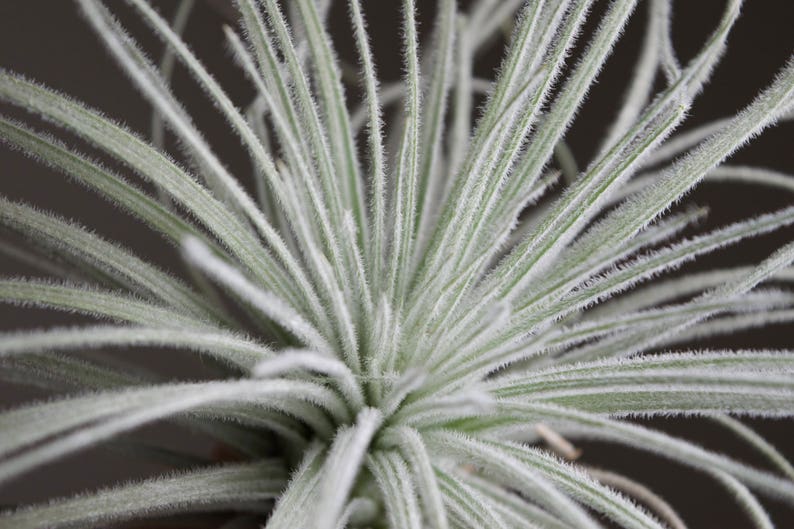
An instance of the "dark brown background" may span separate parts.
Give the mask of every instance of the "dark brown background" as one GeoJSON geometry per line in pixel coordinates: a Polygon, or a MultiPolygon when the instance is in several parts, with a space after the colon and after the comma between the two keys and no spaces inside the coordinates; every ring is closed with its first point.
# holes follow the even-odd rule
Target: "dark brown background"
{"type": "MultiPolygon", "coordinates": [[[[0,67],[20,72],[86,102],[144,135],[149,132],[149,109],[110,58],[69,0],[3,0],[0,4],[0,67]]],[[[762,86],[767,85],[794,50],[794,3],[790,0],[749,0],[732,34],[729,49],[706,91],[697,101],[687,127],[726,115],[747,104],[762,86]]],[[[122,240],[141,256],[178,271],[176,253],[134,220],[57,174],[0,145],[0,193],[76,219],[108,238],[122,240]]],[[[750,525],[728,498],[705,477],[664,460],[594,443],[585,446],[585,461],[614,468],[641,479],[674,503],[692,528],[745,527],[750,525]]],[[[0,489],[0,504],[43,499],[125,479],[151,475],[162,468],[102,449],[93,449],[47,467],[0,489]]],[[[581,166],[591,156],[616,109],[643,35],[646,3],[642,2],[567,138],[581,166]]],[[[223,43],[221,23],[235,23],[229,1],[199,0],[188,27],[186,39],[239,105],[249,102],[253,92],[233,65],[223,43]]],[[[792,195],[734,184],[705,185],[690,195],[689,200],[710,206],[712,212],[702,229],[792,204],[792,195]]],[[[183,70],[177,69],[173,86],[224,161],[247,185],[250,169],[239,143],[183,70]]],[[[388,80],[398,80],[401,73],[399,42],[399,3],[395,0],[365,1],[381,75],[388,80]]],[[[692,56],[717,22],[724,2],[717,0],[675,1],[674,41],[682,62],[692,56]]],[[[773,129],[734,156],[733,161],[794,173],[794,123],[785,123],[773,129]]],[[[794,230],[787,229],[704,258],[687,270],[760,261],[779,245],[794,239],[794,230]]],[[[756,461],[746,448],[704,420],[656,420],[656,425],[719,450],[756,461]]],[[[705,347],[791,347],[792,327],[783,325],[695,345],[705,347]]],[[[200,376],[201,368],[186,356],[170,351],[133,351],[113,355],[140,359],[168,376],[200,376]]],[[[44,311],[0,306],[0,331],[88,320],[44,311]]],[[[341,55],[356,64],[344,1],[336,0],[330,21],[341,55]]],[[[794,429],[789,421],[749,421],[787,454],[794,458],[794,429]]],[[[107,2],[152,56],[159,57],[162,48],[121,1],[107,2]]],[[[142,430],[141,436],[181,444],[188,442],[198,454],[208,450],[207,440],[191,437],[188,441],[184,431],[164,426],[142,430]]],[[[8,407],[25,399],[45,397],[41,392],[0,382],[0,407],[8,407]]],[[[486,75],[497,65],[502,53],[498,46],[481,58],[477,74],[486,75]]],[[[769,502],[780,528],[794,525],[794,510],[769,502]]],[[[431,27],[435,1],[419,0],[420,29],[431,27]]],[[[0,274],[32,274],[24,266],[0,261],[0,274]]],[[[170,18],[177,2],[162,0],[153,3],[170,18]]],[[[15,117],[31,119],[23,113],[0,103],[1,112],[15,117]]],[[[606,4],[596,3],[596,13],[606,4]]],[[[67,135],[58,134],[77,146],[67,135]]]]}

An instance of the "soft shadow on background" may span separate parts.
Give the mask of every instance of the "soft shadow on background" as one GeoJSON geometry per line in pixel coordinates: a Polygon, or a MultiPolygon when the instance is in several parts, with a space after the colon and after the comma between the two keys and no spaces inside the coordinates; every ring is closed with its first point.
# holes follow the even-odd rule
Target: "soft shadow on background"
{"type": "MultiPolygon", "coordinates": [[[[72,3],[65,0],[3,0],[0,4],[0,67],[18,72],[88,103],[146,136],[149,130],[150,109],[99,43],[72,3]]],[[[754,0],[748,1],[730,39],[728,50],[705,92],[698,98],[685,129],[727,115],[745,106],[794,52],[794,0],[754,0]]],[[[109,239],[121,241],[144,258],[181,274],[178,254],[132,218],[58,174],[0,145],[0,194],[76,220],[109,239]]],[[[622,448],[594,443],[584,445],[583,461],[626,473],[643,481],[670,501],[692,528],[746,527],[742,513],[710,479],[667,461],[622,448]]],[[[167,467],[134,459],[122,452],[101,448],[84,451],[0,488],[0,506],[39,500],[160,473],[167,467]]],[[[644,35],[646,2],[642,2],[567,137],[581,167],[586,166],[616,110],[644,35]]],[[[185,38],[240,106],[249,103],[254,93],[236,67],[223,43],[222,24],[236,24],[231,0],[197,0],[185,38]]],[[[705,229],[792,204],[794,195],[738,184],[703,184],[686,202],[709,206],[711,214],[698,229],[705,229]]],[[[178,68],[172,85],[231,171],[250,187],[250,166],[239,142],[184,71],[178,68]]],[[[399,1],[365,1],[380,74],[384,80],[399,80],[401,72],[399,1]]],[[[717,23],[724,1],[712,0],[674,2],[674,39],[681,62],[691,57],[717,23]]],[[[794,123],[782,123],[733,156],[732,163],[769,167],[794,175],[794,123]]],[[[754,454],[718,427],[704,420],[653,420],[655,426],[755,464],[754,454]]],[[[196,378],[205,376],[206,366],[172,350],[106,351],[121,362],[140,361],[166,378],[196,378]]],[[[794,239],[794,230],[787,229],[702,258],[687,270],[758,262],[781,245],[794,239]]],[[[778,325],[692,345],[701,348],[791,348],[794,328],[778,325]]],[[[0,306],[0,331],[72,324],[90,319],[48,311],[0,306]]],[[[210,453],[212,446],[206,439],[163,423],[137,432],[136,437],[192,447],[197,455],[210,453]]],[[[794,459],[794,421],[752,420],[748,422],[786,454],[794,459]]],[[[357,65],[344,0],[335,0],[330,26],[342,57],[357,65]]],[[[159,57],[163,49],[123,2],[108,3],[152,57],[159,57]]],[[[0,381],[0,409],[28,400],[48,397],[44,392],[0,381]]],[[[780,527],[794,527],[794,510],[765,500],[780,527]]],[[[0,275],[41,275],[38,271],[0,257],[0,275]]],[[[478,64],[478,75],[487,76],[500,62],[502,47],[498,44],[478,64]]],[[[435,0],[419,0],[420,30],[432,28],[435,0]]],[[[171,0],[152,2],[169,18],[178,4],[171,0]]],[[[52,131],[79,150],[100,156],[60,131],[52,131]]],[[[0,103],[3,114],[30,120],[24,113],[0,103]]],[[[169,150],[179,158],[179,146],[168,144],[169,150]]],[[[601,12],[606,2],[597,2],[595,12],[601,12]]],[[[353,90],[348,95],[354,101],[358,96],[353,90]]],[[[595,28],[589,24],[585,36],[595,28]]]]}

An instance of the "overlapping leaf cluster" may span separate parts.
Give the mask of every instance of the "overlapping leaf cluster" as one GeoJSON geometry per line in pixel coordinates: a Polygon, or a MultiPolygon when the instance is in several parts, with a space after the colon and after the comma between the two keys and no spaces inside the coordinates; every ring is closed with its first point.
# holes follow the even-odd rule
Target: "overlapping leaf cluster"
{"type": "Polygon", "coordinates": [[[597,528],[600,514],[632,529],[684,526],[665,501],[626,477],[566,462],[538,446],[540,440],[573,457],[567,439],[601,439],[651,451],[709,473],[730,491],[758,527],[772,527],[754,492],[794,502],[794,470],[775,449],[728,414],[780,417],[794,415],[794,353],[783,351],[677,351],[687,340],[794,318],[794,296],[782,286],[793,279],[794,243],[755,266],[650,280],[706,252],[794,223],[794,206],[685,239],[677,236],[704,215],[704,209],[665,216],[666,211],[703,178],[734,179],[792,191],[792,177],[757,168],[720,166],[733,151],[794,109],[794,61],[737,116],[673,136],[722,53],[742,2],[731,0],[700,52],[680,65],[670,39],[670,0],[649,0],[646,38],[623,105],[595,157],[548,206],[533,206],[556,181],[555,146],[563,171],[575,171],[562,140],[635,7],[635,0],[610,1],[593,35],[580,35],[591,0],[480,1],[461,11],[454,0],[440,0],[427,43],[419,53],[414,0],[403,0],[404,82],[379,88],[360,0],[349,0],[350,20],[360,58],[362,105],[351,108],[325,21],[328,1],[237,0],[241,27],[224,29],[233,55],[256,89],[256,99],[241,112],[179,36],[194,2],[182,0],[172,26],[143,0],[127,0],[169,49],[160,67],[152,63],[100,0],[77,0],[87,20],[155,111],[151,143],[88,107],[11,72],[0,71],[0,99],[41,116],[124,164],[123,177],[45,133],[11,119],[0,118],[3,142],[64,173],[138,218],[183,252],[196,284],[189,284],[69,220],[0,197],[0,223],[34,242],[32,253],[2,246],[21,258],[41,252],[60,255],[54,280],[0,279],[0,300],[93,315],[103,324],[0,335],[0,367],[11,380],[69,391],[56,399],[0,413],[0,482],[7,483],[27,471],[165,417],[218,438],[251,462],[218,464],[1,514],[0,527],[87,527],[135,518],[230,509],[268,513],[267,527],[597,528]],[[213,151],[168,85],[175,59],[182,63],[248,149],[259,193],[252,198],[213,151]],[[147,346],[184,349],[217,359],[220,373],[215,381],[161,383],[69,354],[84,349],[147,346]],[[627,416],[708,414],[767,456],[771,470],[762,470],[628,421],[627,416]],[[473,77],[475,55],[509,21],[515,26],[496,81],[473,77]],[[164,124],[182,145],[192,169],[179,165],[162,150],[164,124]],[[384,106],[403,104],[395,119],[384,124],[384,106]],[[472,124],[475,95],[485,91],[485,104],[472,124]],[[588,41],[577,63],[569,62],[578,39],[588,41]],[[217,290],[240,306],[230,312],[217,290]],[[653,95],[656,78],[664,79],[665,89],[653,95]]]}

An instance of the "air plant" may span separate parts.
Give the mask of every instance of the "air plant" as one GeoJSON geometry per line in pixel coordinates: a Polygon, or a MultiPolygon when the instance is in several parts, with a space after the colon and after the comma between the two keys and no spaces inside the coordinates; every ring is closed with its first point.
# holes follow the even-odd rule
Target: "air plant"
{"type": "Polygon", "coordinates": [[[794,412],[794,352],[773,350],[688,350],[688,340],[792,319],[792,294],[780,286],[793,279],[794,242],[753,266],[665,277],[666,273],[708,252],[794,223],[794,206],[684,238],[705,210],[669,211],[702,179],[734,179],[791,190],[793,178],[763,169],[721,165],[737,148],[794,110],[794,60],[785,63],[774,81],[737,115],[673,136],[725,48],[742,2],[731,0],[703,47],[682,65],[670,40],[670,0],[650,0],[643,48],[618,115],[586,170],[572,174],[563,138],[635,7],[635,0],[612,0],[591,35],[582,32],[591,0],[482,0],[463,10],[452,0],[440,0],[428,47],[420,54],[413,0],[402,0],[403,83],[379,87],[360,0],[349,0],[349,16],[360,60],[361,107],[351,106],[325,20],[328,1],[238,0],[239,29],[224,28],[233,56],[257,91],[254,101],[241,111],[179,36],[192,2],[182,1],[173,27],[144,0],[127,0],[168,48],[162,69],[152,62],[99,0],[77,0],[84,16],[158,116],[151,142],[83,104],[11,72],[0,70],[0,99],[44,118],[119,162],[117,173],[51,135],[9,118],[0,118],[2,141],[82,184],[139,219],[181,252],[191,274],[178,278],[69,220],[2,198],[0,223],[30,240],[34,252],[60,256],[52,280],[11,277],[0,279],[1,301],[88,314],[100,323],[0,334],[3,376],[60,390],[57,397],[0,413],[0,481],[6,488],[24,473],[164,418],[204,434],[238,454],[238,462],[207,462],[160,477],[1,513],[2,528],[92,527],[131,520],[212,511],[255,513],[267,528],[598,528],[608,519],[621,527],[640,529],[683,528],[683,522],[663,499],[630,478],[577,464],[575,442],[593,438],[648,451],[705,472],[728,490],[758,528],[772,525],[755,493],[794,503],[794,470],[777,450],[733,416],[790,417],[794,412]],[[188,69],[250,154],[258,196],[252,197],[214,153],[168,84],[175,59],[188,69]],[[99,348],[143,348],[152,346],[199,353],[218,372],[214,380],[167,382],[72,353],[99,348]],[[628,419],[659,415],[710,416],[767,457],[770,469],[759,469],[628,419]],[[514,25],[505,56],[494,81],[473,77],[473,54],[508,22],[514,25]],[[163,151],[163,122],[180,143],[187,164],[180,164],[163,151]],[[568,172],[563,192],[538,203],[560,177],[559,165],[568,172]],[[400,102],[404,110],[386,123],[383,106],[400,102]],[[578,39],[588,41],[575,64],[569,58],[578,39]],[[476,90],[487,94],[472,124],[476,90]]]}

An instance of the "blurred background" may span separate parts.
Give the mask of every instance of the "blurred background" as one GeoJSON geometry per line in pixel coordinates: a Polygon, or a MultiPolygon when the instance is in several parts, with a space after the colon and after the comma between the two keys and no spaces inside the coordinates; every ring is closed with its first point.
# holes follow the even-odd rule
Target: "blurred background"
{"type": "MultiPolygon", "coordinates": [[[[149,136],[151,110],[101,45],[72,2],[64,0],[3,0],[0,4],[0,65],[84,101],[144,136],[149,136]]],[[[698,98],[684,130],[730,114],[746,105],[768,83],[794,52],[794,3],[790,0],[748,0],[729,40],[729,47],[705,92],[698,98]]],[[[121,241],[139,255],[181,275],[179,254],[135,220],[57,173],[0,144],[0,194],[14,200],[22,200],[84,224],[108,239],[121,241]]],[[[582,460],[589,464],[620,471],[643,482],[669,500],[692,528],[748,527],[740,511],[709,478],[662,459],[600,443],[586,443],[582,460]]],[[[136,459],[117,447],[91,449],[47,466],[0,489],[0,506],[36,501],[160,473],[166,466],[136,459]]],[[[617,110],[645,32],[647,1],[642,1],[566,138],[581,168],[586,166],[617,110]]],[[[240,107],[249,104],[254,94],[224,43],[222,26],[237,24],[232,0],[197,0],[184,37],[240,107]]],[[[775,190],[725,183],[703,185],[689,195],[687,203],[708,206],[711,212],[698,231],[793,204],[794,197],[775,190]]],[[[172,86],[229,169],[251,189],[251,168],[241,144],[184,70],[177,66],[172,86]]],[[[402,75],[399,0],[370,0],[364,3],[381,79],[396,82],[402,75]]],[[[692,57],[716,25],[724,5],[723,0],[674,1],[674,43],[682,63],[692,57]]],[[[732,163],[760,166],[794,174],[794,123],[787,122],[769,130],[733,156],[732,163]]],[[[187,355],[170,350],[94,351],[123,365],[138,362],[167,378],[201,378],[207,376],[206,366],[187,355]]],[[[760,463],[754,454],[723,429],[704,419],[666,419],[652,421],[652,425],[752,463],[760,463]]],[[[794,230],[786,229],[701,258],[683,271],[758,262],[786,242],[794,240],[794,230]]],[[[700,348],[791,348],[794,331],[790,325],[779,325],[691,345],[700,348]]],[[[0,332],[92,321],[88,318],[44,310],[0,305],[0,332]]],[[[200,458],[212,453],[213,445],[208,439],[170,424],[157,424],[134,433],[136,438],[189,448],[200,458]]],[[[350,64],[358,64],[344,0],[335,0],[328,23],[340,56],[350,64]]],[[[151,57],[160,60],[162,45],[123,2],[113,1],[108,4],[151,57]]],[[[794,459],[794,421],[751,420],[746,421],[790,457],[794,459]]],[[[0,369],[0,409],[51,396],[47,392],[4,381],[0,369]]],[[[477,60],[476,75],[491,78],[503,54],[504,38],[500,38],[477,60]]],[[[47,273],[0,255],[0,275],[43,276],[47,273]]],[[[427,36],[434,18],[436,0],[418,0],[420,34],[427,36]]],[[[764,499],[780,527],[794,526],[794,510],[764,499]]],[[[61,139],[126,174],[116,163],[59,130],[51,131],[61,139]]],[[[1,102],[0,112],[49,130],[53,127],[1,102]]],[[[152,1],[160,12],[170,19],[179,3],[174,0],[152,1]]],[[[347,97],[356,104],[361,94],[351,85],[347,97]]],[[[580,42],[595,30],[596,16],[584,31],[580,42]]],[[[168,139],[167,148],[179,160],[179,147],[168,139]]],[[[22,242],[12,234],[2,232],[3,241],[22,242]]],[[[603,11],[607,1],[596,1],[594,15],[603,11]]]]}

